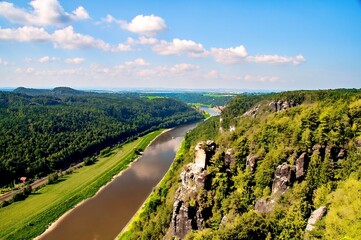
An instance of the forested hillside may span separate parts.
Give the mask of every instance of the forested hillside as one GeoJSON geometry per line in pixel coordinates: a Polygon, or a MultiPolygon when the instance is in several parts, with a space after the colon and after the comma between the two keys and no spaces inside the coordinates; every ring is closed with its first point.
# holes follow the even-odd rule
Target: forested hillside
{"type": "MultiPolygon", "coordinates": [[[[200,120],[202,116],[186,105],[176,100],[163,98],[153,99],[140,98],[136,95],[108,94],[88,94],[68,88],[57,88],[50,92],[54,94],[38,95],[39,91],[32,90],[33,96],[18,93],[0,92],[0,186],[10,183],[22,176],[31,177],[41,177],[53,171],[66,167],[75,162],[79,161],[84,157],[95,153],[105,147],[125,140],[138,134],[148,132],[160,128],[166,128],[200,120]]],[[[28,91],[26,88],[17,91],[28,91]]]]}
{"type": "Polygon", "coordinates": [[[227,104],[236,94],[228,94],[212,93],[190,92],[171,92],[167,93],[145,93],[141,95],[148,96],[152,96],[165,97],[177,99],[188,104],[197,104],[206,105],[212,107],[219,106],[223,106],[227,104]]]}
{"type": "Polygon", "coordinates": [[[183,148],[167,176],[151,196],[141,215],[131,226],[131,234],[127,231],[122,238],[139,239],[155,239],[175,237],[189,239],[360,239],[361,223],[361,90],[326,90],[322,91],[298,91],[247,97],[240,96],[233,99],[220,117],[215,117],[201,124],[187,135],[183,148]],[[200,156],[204,156],[205,165],[200,167],[200,156]]]}

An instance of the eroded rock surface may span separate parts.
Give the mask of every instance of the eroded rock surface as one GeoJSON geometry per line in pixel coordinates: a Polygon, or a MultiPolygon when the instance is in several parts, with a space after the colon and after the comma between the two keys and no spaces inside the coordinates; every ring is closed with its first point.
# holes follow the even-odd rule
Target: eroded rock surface
{"type": "Polygon", "coordinates": [[[309,231],[313,230],[315,228],[314,224],[315,225],[317,221],[321,220],[324,215],[325,217],[326,211],[327,213],[327,208],[324,206],[322,206],[320,207],[314,211],[312,213],[309,219],[308,220],[307,225],[305,230],[306,232],[309,231]]]}
{"type": "Polygon", "coordinates": [[[215,152],[216,146],[215,142],[209,140],[206,142],[201,142],[196,145],[195,150],[194,162],[187,165],[185,167],[181,173],[181,179],[182,183],[176,192],[175,197],[175,201],[173,207],[173,212],[171,222],[171,230],[173,235],[181,239],[183,239],[190,230],[201,230],[204,220],[204,213],[200,206],[197,196],[202,189],[207,189],[206,183],[208,175],[206,169],[209,164],[211,159],[215,152]]]}

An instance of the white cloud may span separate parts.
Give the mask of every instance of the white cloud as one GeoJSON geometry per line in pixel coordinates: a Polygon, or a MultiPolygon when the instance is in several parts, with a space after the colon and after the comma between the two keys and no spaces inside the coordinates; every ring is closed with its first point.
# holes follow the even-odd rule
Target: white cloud
{"type": "Polygon", "coordinates": [[[151,37],[140,36],[138,39],[134,39],[130,37],[128,37],[126,43],[129,45],[153,45],[159,42],[159,40],[155,38],[151,37]]]}
{"type": "Polygon", "coordinates": [[[55,57],[44,56],[44,57],[38,59],[38,62],[43,63],[47,63],[57,61],[60,59],[55,57]]]}
{"type": "Polygon", "coordinates": [[[121,20],[117,20],[110,15],[108,15],[105,21],[112,22],[114,21],[120,23],[121,27],[122,28],[129,31],[140,35],[149,36],[154,36],[159,33],[166,30],[166,25],[164,20],[160,17],[152,15],[148,16],[140,15],[136,16],[130,23],[121,20]]]}
{"type": "Polygon", "coordinates": [[[81,20],[88,19],[89,15],[82,5],[71,13],[66,13],[60,4],[57,0],[34,0],[29,3],[32,9],[31,10],[20,8],[15,7],[13,3],[5,2],[0,2],[0,15],[1,15],[11,22],[26,25],[34,25],[41,26],[58,25],[62,25],[71,21],[76,20],[81,20]]]}
{"type": "Polygon", "coordinates": [[[195,42],[191,40],[187,40],[173,39],[173,41],[172,42],[168,42],[163,40],[153,47],[153,51],[161,55],[180,55],[184,54],[189,56],[192,57],[203,57],[209,54],[208,53],[204,48],[203,45],[195,42]]]}
{"type": "Polygon", "coordinates": [[[74,32],[73,26],[69,26],[65,28],[58,30],[55,31],[52,36],[52,40],[56,48],[57,47],[61,47],[67,49],[78,49],[93,48],[97,48],[101,49],[105,51],[111,51],[112,47],[107,43],[102,40],[96,39],[91,36],[78,33],[74,32]]]}
{"type": "Polygon", "coordinates": [[[184,63],[180,63],[182,64],[176,64],[170,68],[169,69],[170,72],[172,73],[176,73],[176,74],[180,73],[191,72],[199,69],[199,66],[197,65],[190,64],[184,63]]]}
{"type": "Polygon", "coordinates": [[[297,65],[305,61],[306,60],[303,55],[300,54],[295,57],[288,57],[276,55],[263,55],[249,56],[247,57],[247,61],[251,62],[260,63],[281,64],[284,63],[291,63],[295,65],[297,65]]]}
{"type": "Polygon", "coordinates": [[[80,6],[75,10],[73,12],[72,19],[77,20],[82,20],[89,19],[90,17],[88,13],[85,9],[84,7],[80,6]]]}
{"type": "Polygon", "coordinates": [[[238,63],[242,61],[248,54],[244,46],[242,45],[239,46],[234,48],[225,48],[227,49],[221,48],[211,48],[211,53],[216,61],[221,63],[230,64],[238,63]]]}
{"type": "Polygon", "coordinates": [[[271,83],[279,81],[281,79],[277,76],[273,76],[261,75],[255,75],[245,74],[242,80],[250,82],[271,82],[271,83]]]}
{"type": "Polygon", "coordinates": [[[8,65],[8,62],[0,58],[0,65],[8,65]]]}
{"type": "Polygon", "coordinates": [[[132,61],[128,61],[124,63],[124,65],[129,66],[145,66],[149,65],[149,63],[145,61],[145,60],[141,58],[138,58],[132,61]]]}
{"type": "Polygon", "coordinates": [[[69,26],[65,28],[56,30],[53,34],[50,34],[43,28],[29,26],[25,26],[14,29],[9,28],[3,29],[0,28],[0,40],[14,41],[23,42],[52,42],[55,48],[75,49],[97,48],[104,51],[115,52],[121,52],[128,51],[132,50],[130,45],[120,43],[118,46],[113,46],[103,41],[104,40],[97,39],[89,35],[86,35],[75,32],[72,26],[69,26]]]}
{"type": "Polygon", "coordinates": [[[31,67],[27,67],[29,68],[18,68],[16,69],[16,73],[21,73],[30,74],[35,72],[35,69],[31,67]]]}
{"type": "Polygon", "coordinates": [[[131,51],[132,49],[130,45],[128,44],[119,43],[117,47],[114,48],[110,51],[115,52],[122,52],[131,51]]]}
{"type": "Polygon", "coordinates": [[[8,28],[4,29],[0,28],[0,40],[13,40],[21,42],[48,41],[52,38],[50,34],[46,32],[44,28],[41,28],[29,26],[23,26],[25,27],[20,27],[16,29],[12,29],[8,28]]]}
{"type": "Polygon", "coordinates": [[[77,57],[79,58],[68,58],[64,60],[66,63],[79,64],[85,61],[85,60],[86,59],[82,58],[77,57]]]}

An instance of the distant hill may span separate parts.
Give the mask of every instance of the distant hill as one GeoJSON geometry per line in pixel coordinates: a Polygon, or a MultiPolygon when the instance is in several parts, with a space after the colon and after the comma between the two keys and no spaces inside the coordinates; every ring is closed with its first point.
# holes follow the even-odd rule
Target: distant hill
{"type": "Polygon", "coordinates": [[[81,95],[87,93],[82,91],[77,90],[67,87],[57,87],[51,90],[52,89],[36,89],[30,88],[21,87],[14,89],[13,92],[18,93],[25,94],[33,96],[40,95],[81,95]]]}

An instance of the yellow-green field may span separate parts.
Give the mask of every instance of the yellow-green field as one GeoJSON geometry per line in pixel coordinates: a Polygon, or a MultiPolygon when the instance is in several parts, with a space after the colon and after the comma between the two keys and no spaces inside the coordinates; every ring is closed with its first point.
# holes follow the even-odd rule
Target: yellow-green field
{"type": "Polygon", "coordinates": [[[157,136],[163,131],[158,130],[137,139],[118,148],[113,150],[111,155],[107,157],[99,158],[95,164],[77,169],[72,174],[61,177],[58,183],[46,186],[31,195],[23,201],[14,203],[10,205],[0,209],[0,239],[31,239],[41,234],[53,222],[68,210],[83,200],[92,196],[98,191],[101,186],[110,181],[112,177],[128,166],[137,156],[134,149],[143,149],[157,136]]]}

